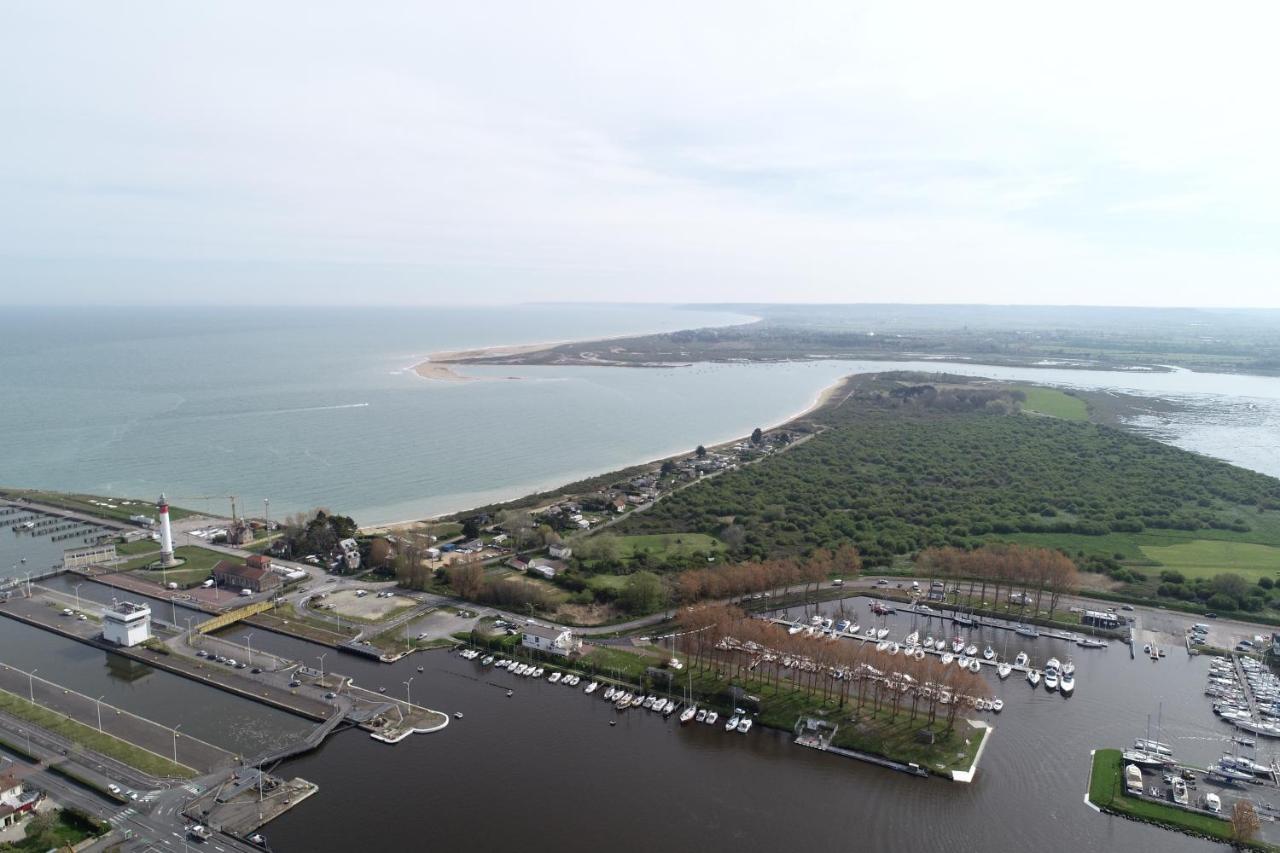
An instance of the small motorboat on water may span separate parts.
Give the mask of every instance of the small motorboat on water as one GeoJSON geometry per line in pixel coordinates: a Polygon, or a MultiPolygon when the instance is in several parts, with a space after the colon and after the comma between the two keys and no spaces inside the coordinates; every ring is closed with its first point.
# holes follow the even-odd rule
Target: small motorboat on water
{"type": "Polygon", "coordinates": [[[695,721],[700,723],[705,721],[705,720],[708,715],[707,709],[698,709],[695,716],[695,721]]]}
{"type": "Polygon", "coordinates": [[[734,715],[725,723],[725,731],[732,731],[736,729],[741,721],[741,717],[737,715],[734,715]]]}
{"type": "Polygon", "coordinates": [[[1039,637],[1039,633],[1036,627],[1019,624],[1014,627],[1015,634],[1031,638],[1035,638],[1039,637]]]}
{"type": "Polygon", "coordinates": [[[1039,685],[1041,678],[1040,671],[1031,668],[1027,673],[1027,679],[1032,686],[1034,687],[1039,685]]]}
{"type": "Polygon", "coordinates": [[[997,713],[1001,712],[1004,706],[1004,700],[1000,698],[997,698],[991,701],[991,710],[997,713]]]}
{"type": "Polygon", "coordinates": [[[708,712],[704,722],[709,725],[713,725],[717,723],[718,717],[718,712],[713,710],[708,712]]]}
{"type": "Polygon", "coordinates": [[[974,644],[970,644],[964,649],[965,655],[971,658],[978,656],[978,647],[974,644]]]}
{"type": "Polygon", "coordinates": [[[1074,689],[1074,674],[1063,672],[1060,677],[1059,686],[1060,691],[1064,696],[1071,695],[1074,689]]]}
{"type": "Polygon", "coordinates": [[[751,718],[747,717],[743,717],[740,721],[737,727],[737,732],[746,734],[752,726],[753,722],[751,718]]]}
{"type": "Polygon", "coordinates": [[[1014,666],[1019,668],[1026,667],[1029,662],[1029,658],[1026,652],[1019,652],[1014,661],[1014,666]]]}
{"type": "Polygon", "coordinates": [[[417,666],[417,671],[418,673],[422,673],[425,669],[421,666],[417,666]]]}
{"type": "Polygon", "coordinates": [[[549,683],[555,684],[559,682],[561,678],[561,673],[557,672],[553,672],[548,678],[549,683]]]}
{"type": "Polygon", "coordinates": [[[941,663],[944,665],[950,665],[955,659],[953,654],[949,652],[944,652],[941,657],[941,663]]]}

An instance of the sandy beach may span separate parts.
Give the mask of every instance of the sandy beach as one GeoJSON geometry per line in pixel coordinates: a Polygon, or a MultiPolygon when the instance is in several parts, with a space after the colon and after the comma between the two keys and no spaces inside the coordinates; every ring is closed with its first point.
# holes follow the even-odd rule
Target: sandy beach
{"type": "Polygon", "coordinates": [[[477,358],[518,356],[537,352],[557,346],[563,342],[549,342],[529,345],[502,345],[476,349],[438,352],[430,354],[426,360],[414,366],[413,371],[422,378],[441,381],[478,381],[481,377],[462,375],[452,368],[450,364],[477,358]]]}
{"type": "Polygon", "coordinates": [[[441,381],[451,381],[458,382],[475,381],[479,377],[467,376],[458,373],[447,365],[433,363],[429,360],[414,366],[413,371],[419,376],[425,379],[441,381]]]}

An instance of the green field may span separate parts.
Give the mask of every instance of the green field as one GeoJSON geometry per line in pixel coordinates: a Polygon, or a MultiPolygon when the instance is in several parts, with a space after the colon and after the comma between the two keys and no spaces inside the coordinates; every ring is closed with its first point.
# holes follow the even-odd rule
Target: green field
{"type": "Polygon", "coordinates": [[[1026,399],[1022,406],[1023,411],[1070,420],[1083,421],[1088,419],[1087,404],[1079,398],[1059,390],[1036,386],[1021,386],[1017,389],[1026,393],[1026,399]]]}
{"type": "Polygon", "coordinates": [[[1280,548],[1252,543],[1196,539],[1182,544],[1163,546],[1141,545],[1140,549],[1146,557],[1164,566],[1178,571],[1188,578],[1209,577],[1225,572],[1233,572],[1253,581],[1262,576],[1272,576],[1280,572],[1280,548]]]}
{"type": "Polygon", "coordinates": [[[161,572],[142,569],[158,560],[155,555],[139,557],[125,564],[125,569],[133,572],[134,576],[159,585],[168,582],[176,583],[183,587],[190,586],[201,582],[210,576],[213,566],[221,560],[228,559],[227,555],[196,546],[180,546],[175,549],[175,557],[186,560],[181,566],[161,572]]]}
{"type": "Polygon", "coordinates": [[[621,536],[616,537],[619,557],[625,559],[633,557],[639,553],[646,552],[656,558],[675,556],[687,556],[695,552],[701,552],[709,554],[721,554],[724,550],[724,544],[712,536],[700,533],[674,533],[621,536]]]}
{"type": "Polygon", "coordinates": [[[157,554],[160,549],[159,543],[148,538],[125,543],[117,543],[116,548],[117,554],[123,556],[137,556],[147,554],[157,554]]]}

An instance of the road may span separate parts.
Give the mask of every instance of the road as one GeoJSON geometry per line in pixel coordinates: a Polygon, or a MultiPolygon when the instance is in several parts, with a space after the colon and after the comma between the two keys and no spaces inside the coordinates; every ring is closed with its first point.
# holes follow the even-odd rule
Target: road
{"type": "MultiPolygon", "coordinates": [[[[126,766],[79,751],[77,747],[53,734],[32,727],[5,714],[0,714],[0,729],[9,741],[29,751],[40,763],[35,765],[13,753],[0,749],[0,755],[12,760],[18,770],[31,784],[44,790],[58,803],[75,807],[110,824],[113,829],[112,836],[101,840],[88,849],[104,850],[111,844],[129,836],[121,850],[140,851],[151,849],[176,850],[185,846],[187,820],[181,815],[185,806],[197,793],[220,781],[221,776],[202,777],[182,785],[159,784],[126,766]],[[88,786],[79,784],[46,768],[52,764],[65,764],[94,785],[105,789],[108,784],[117,783],[138,794],[138,799],[123,804],[88,786]]],[[[218,833],[206,846],[221,852],[252,853],[260,848],[218,833]]]]}

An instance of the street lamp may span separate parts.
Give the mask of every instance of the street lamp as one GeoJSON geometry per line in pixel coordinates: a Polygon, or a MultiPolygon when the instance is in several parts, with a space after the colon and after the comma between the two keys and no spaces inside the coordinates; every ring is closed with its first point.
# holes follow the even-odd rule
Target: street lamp
{"type": "Polygon", "coordinates": [[[175,765],[178,764],[177,749],[178,730],[182,726],[179,724],[172,729],[173,739],[173,761],[175,765]]]}
{"type": "Polygon", "coordinates": [[[406,687],[406,701],[408,706],[411,712],[412,706],[410,690],[410,686],[413,680],[412,675],[407,681],[403,682],[406,687]]]}
{"type": "Polygon", "coordinates": [[[103,730],[101,712],[101,701],[105,694],[102,695],[95,700],[97,704],[97,710],[98,728],[101,734],[103,730]]]}
{"type": "Polygon", "coordinates": [[[80,602],[80,597],[79,590],[82,584],[76,584],[74,588],[76,596],[76,609],[78,613],[81,609],[80,602]]]}
{"type": "Polygon", "coordinates": [[[252,666],[252,656],[251,639],[254,633],[255,632],[249,632],[246,636],[245,641],[248,659],[248,663],[252,666]]]}
{"type": "Polygon", "coordinates": [[[176,627],[177,623],[176,618],[176,596],[170,596],[171,610],[171,623],[176,627]]]}
{"type": "Polygon", "coordinates": [[[323,662],[325,657],[327,653],[319,654],[320,674],[320,679],[323,684],[324,679],[324,675],[323,662]]]}
{"type": "Polygon", "coordinates": [[[37,673],[38,668],[32,670],[28,673],[29,679],[29,693],[31,704],[35,705],[33,684],[35,671],[37,673]]]}

